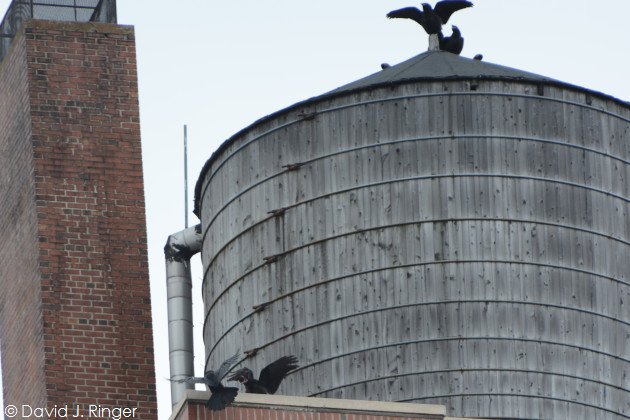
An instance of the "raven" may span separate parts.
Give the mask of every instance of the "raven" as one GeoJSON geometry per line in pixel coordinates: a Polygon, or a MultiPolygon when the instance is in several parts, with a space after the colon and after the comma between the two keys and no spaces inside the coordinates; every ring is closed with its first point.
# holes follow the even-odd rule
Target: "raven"
{"type": "Polygon", "coordinates": [[[453,31],[452,35],[448,37],[444,37],[441,32],[438,33],[440,50],[449,52],[455,54],[459,55],[463,49],[464,39],[461,35],[461,33],[457,26],[453,25],[451,30],[453,31]]]}
{"type": "Polygon", "coordinates": [[[234,387],[224,387],[221,383],[221,381],[231,367],[237,360],[239,356],[239,351],[235,355],[223,362],[217,371],[210,370],[204,373],[204,377],[189,377],[177,380],[174,382],[191,384],[202,383],[211,390],[211,395],[206,404],[207,408],[213,411],[218,411],[224,409],[233,402],[238,392],[238,388],[234,387]]]}
{"type": "Polygon", "coordinates": [[[288,372],[298,367],[296,356],[283,356],[262,369],[258,380],[254,379],[253,373],[249,368],[245,367],[237,371],[227,379],[230,381],[237,381],[245,385],[247,393],[268,394],[274,394],[277,390],[281,382],[286,376],[288,372]]]}
{"type": "Polygon", "coordinates": [[[458,0],[443,0],[436,3],[435,9],[429,3],[422,3],[423,11],[415,7],[408,7],[392,11],[387,14],[387,18],[406,18],[414,20],[422,26],[429,35],[436,34],[440,32],[443,24],[446,24],[452,14],[461,9],[474,6],[470,1],[458,0]]]}

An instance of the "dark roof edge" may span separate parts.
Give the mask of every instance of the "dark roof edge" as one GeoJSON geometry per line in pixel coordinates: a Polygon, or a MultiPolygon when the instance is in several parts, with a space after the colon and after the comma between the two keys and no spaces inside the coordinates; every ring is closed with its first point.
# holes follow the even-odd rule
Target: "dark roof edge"
{"type": "Polygon", "coordinates": [[[200,193],[202,181],[214,160],[236,139],[258,126],[283,114],[304,106],[310,105],[337,97],[354,94],[363,91],[396,86],[410,83],[423,82],[456,81],[470,80],[489,81],[511,81],[525,84],[551,86],[582,92],[613,102],[630,109],[630,102],[626,101],[604,93],[553,79],[535,80],[520,78],[512,78],[504,76],[488,76],[482,75],[477,77],[461,76],[430,78],[423,77],[397,80],[393,82],[378,83],[347,90],[335,90],[303,100],[258,119],[246,127],[240,130],[223,142],[211,155],[202,168],[195,186],[194,195],[194,207],[193,212],[200,220],[200,193]]]}

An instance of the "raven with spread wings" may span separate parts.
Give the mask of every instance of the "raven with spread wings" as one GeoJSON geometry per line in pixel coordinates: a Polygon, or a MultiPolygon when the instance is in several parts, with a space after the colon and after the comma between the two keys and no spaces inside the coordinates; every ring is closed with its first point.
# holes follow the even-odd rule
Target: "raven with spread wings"
{"type": "Polygon", "coordinates": [[[238,370],[227,379],[230,381],[237,381],[245,385],[247,393],[270,394],[274,394],[277,390],[280,384],[290,371],[299,367],[297,363],[298,361],[295,356],[283,356],[262,369],[259,379],[254,379],[253,373],[249,368],[245,367],[238,370]]]}
{"type": "Polygon", "coordinates": [[[436,3],[433,9],[429,3],[422,3],[423,11],[415,7],[408,7],[392,11],[387,14],[387,18],[407,18],[413,20],[422,26],[429,35],[433,34],[437,34],[441,31],[442,25],[447,23],[451,15],[455,12],[462,9],[474,6],[470,1],[458,0],[443,0],[436,3]]]}
{"type": "Polygon", "coordinates": [[[217,371],[210,370],[204,373],[204,377],[191,377],[175,380],[173,382],[192,384],[203,383],[211,391],[211,395],[206,404],[207,408],[213,411],[218,411],[224,409],[233,402],[238,392],[238,388],[234,387],[225,387],[221,384],[221,380],[225,377],[231,366],[235,364],[239,356],[239,351],[235,355],[223,362],[217,371]]]}

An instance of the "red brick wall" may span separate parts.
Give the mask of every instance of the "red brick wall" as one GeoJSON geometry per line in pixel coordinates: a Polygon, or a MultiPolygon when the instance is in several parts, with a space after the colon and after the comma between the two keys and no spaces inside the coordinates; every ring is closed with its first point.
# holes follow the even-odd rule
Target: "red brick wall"
{"type": "Polygon", "coordinates": [[[13,43],[11,52],[0,65],[0,331],[3,377],[4,401],[19,401],[40,406],[45,402],[45,384],[41,379],[44,366],[44,358],[40,296],[40,280],[37,235],[37,213],[35,205],[35,186],[32,174],[33,161],[31,141],[30,110],[28,98],[28,78],[26,66],[26,44],[23,36],[18,36],[13,43]]]}
{"type": "MultiPolygon", "coordinates": [[[[68,404],[100,404],[107,407],[136,407],[139,419],[157,418],[149,283],[148,276],[145,215],[140,140],[134,34],[132,28],[115,25],[30,21],[24,30],[25,55],[32,134],[29,143],[32,167],[23,169],[15,177],[34,180],[35,208],[38,232],[26,236],[23,242],[38,246],[41,304],[26,307],[35,312],[41,310],[41,326],[22,333],[37,336],[45,353],[44,375],[37,373],[44,384],[48,406],[68,404]]],[[[2,324],[3,344],[3,367],[18,364],[22,354],[9,351],[4,342],[14,329],[7,321],[2,324]]],[[[5,390],[5,404],[23,404],[21,390],[5,390]]],[[[23,72],[19,65],[0,73],[0,79],[13,78],[12,73],[23,72]]],[[[5,388],[11,385],[11,374],[5,369],[5,388]]],[[[3,293],[4,306],[16,296],[3,293]]],[[[0,285],[16,280],[2,277],[0,285]]],[[[16,264],[13,275],[22,276],[16,264]]],[[[8,216],[3,208],[0,219],[8,216]]]]}
{"type": "Polygon", "coordinates": [[[234,402],[224,410],[218,411],[210,411],[204,406],[211,393],[207,391],[188,390],[184,399],[174,407],[170,420],[324,420],[449,420],[444,406],[433,405],[337,399],[239,393],[234,402]]]}
{"type": "Polygon", "coordinates": [[[216,412],[210,411],[201,403],[188,405],[184,414],[177,420],[276,420],[280,419],[285,420],[442,420],[445,416],[435,416],[427,415],[421,416],[383,415],[383,413],[377,413],[373,414],[365,413],[359,413],[319,410],[297,409],[270,408],[248,407],[241,407],[231,406],[222,411],[216,412]]]}

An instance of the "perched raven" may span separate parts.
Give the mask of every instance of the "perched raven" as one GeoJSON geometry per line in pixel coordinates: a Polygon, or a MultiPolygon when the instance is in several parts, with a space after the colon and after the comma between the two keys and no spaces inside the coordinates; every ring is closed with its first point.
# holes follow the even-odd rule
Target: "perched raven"
{"type": "Polygon", "coordinates": [[[440,50],[446,51],[455,54],[459,55],[463,49],[464,39],[461,35],[461,33],[457,26],[453,25],[451,30],[453,31],[452,35],[448,37],[444,37],[441,32],[438,33],[440,50]]]}
{"type": "Polygon", "coordinates": [[[461,9],[474,6],[470,1],[458,0],[443,0],[436,3],[435,9],[429,3],[422,3],[423,11],[413,7],[408,7],[392,11],[387,14],[387,18],[406,18],[414,20],[422,26],[428,34],[437,34],[442,30],[442,25],[447,23],[451,15],[455,12],[461,9]]]}
{"type": "Polygon", "coordinates": [[[221,381],[231,367],[237,360],[239,356],[239,351],[235,355],[223,362],[217,371],[210,370],[205,373],[203,377],[190,377],[177,380],[174,382],[191,384],[202,383],[211,390],[211,395],[205,406],[212,411],[218,411],[224,409],[233,402],[238,392],[238,388],[234,387],[224,387],[221,383],[221,381]]]}
{"type": "Polygon", "coordinates": [[[254,379],[253,373],[249,368],[245,367],[235,372],[228,380],[233,381],[237,381],[245,385],[247,393],[268,394],[274,394],[277,390],[281,382],[286,376],[288,372],[298,367],[296,356],[284,356],[273,362],[264,368],[261,372],[258,380],[254,379]]]}

